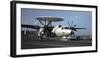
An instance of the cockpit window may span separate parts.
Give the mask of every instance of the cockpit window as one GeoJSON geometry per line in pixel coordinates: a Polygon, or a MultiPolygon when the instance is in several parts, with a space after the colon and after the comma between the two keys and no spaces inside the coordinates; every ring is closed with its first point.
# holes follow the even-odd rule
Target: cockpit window
{"type": "Polygon", "coordinates": [[[58,26],[61,27],[61,25],[58,26]]]}

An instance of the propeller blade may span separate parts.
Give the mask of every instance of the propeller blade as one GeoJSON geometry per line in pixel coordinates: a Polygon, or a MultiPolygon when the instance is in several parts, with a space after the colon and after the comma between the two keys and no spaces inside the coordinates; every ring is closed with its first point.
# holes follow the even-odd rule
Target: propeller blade
{"type": "Polygon", "coordinates": [[[74,35],[75,35],[74,31],[73,34],[74,35]]]}
{"type": "Polygon", "coordinates": [[[38,21],[44,26],[45,26],[39,19],[38,21]]]}
{"type": "Polygon", "coordinates": [[[72,19],[71,26],[73,26],[73,21],[72,19]]]}
{"type": "Polygon", "coordinates": [[[45,21],[45,26],[46,24],[46,18],[43,19],[45,19],[44,23],[45,21]]]}
{"type": "Polygon", "coordinates": [[[74,31],[72,30],[70,35],[73,36],[75,35],[74,31]]]}
{"type": "Polygon", "coordinates": [[[77,29],[87,29],[85,28],[75,28],[71,27],[70,29],[75,30],[73,31],[77,31],[77,29]]]}
{"type": "Polygon", "coordinates": [[[74,29],[72,30],[76,31],[78,30],[74,29]]]}
{"type": "Polygon", "coordinates": [[[75,35],[74,31],[72,31],[72,35],[75,35]]]}
{"type": "Polygon", "coordinates": [[[78,26],[76,25],[72,26],[74,27],[78,26]]]}
{"type": "Polygon", "coordinates": [[[71,27],[69,21],[68,22],[68,26],[71,27]]]}
{"type": "Polygon", "coordinates": [[[47,26],[51,24],[51,21],[49,21],[47,25],[47,26]]]}

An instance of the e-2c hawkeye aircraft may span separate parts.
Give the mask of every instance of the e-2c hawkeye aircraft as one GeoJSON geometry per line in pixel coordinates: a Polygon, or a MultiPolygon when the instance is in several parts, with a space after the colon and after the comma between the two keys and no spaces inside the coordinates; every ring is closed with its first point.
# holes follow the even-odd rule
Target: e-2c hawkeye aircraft
{"type": "Polygon", "coordinates": [[[69,39],[74,35],[76,34],[73,32],[78,30],[76,29],[87,29],[85,28],[74,28],[78,25],[73,25],[72,27],[73,22],[72,20],[71,25],[68,21],[68,26],[64,26],[60,25],[54,26],[53,27],[52,22],[56,22],[63,21],[63,18],[61,18],[50,16],[40,16],[35,18],[40,22],[43,27],[36,25],[32,25],[22,24],[21,27],[30,28],[32,28],[38,30],[37,34],[38,34],[39,39],[42,40],[43,38],[52,37],[60,37],[64,38],[69,39]]]}

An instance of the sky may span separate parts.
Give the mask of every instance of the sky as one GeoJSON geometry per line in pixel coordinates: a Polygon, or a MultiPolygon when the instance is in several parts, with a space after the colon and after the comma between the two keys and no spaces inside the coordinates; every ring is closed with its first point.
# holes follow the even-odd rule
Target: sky
{"type": "Polygon", "coordinates": [[[37,25],[40,25],[41,27],[41,25],[35,18],[39,16],[51,16],[61,18],[65,19],[64,20],[59,22],[55,22],[51,23],[55,26],[58,25],[68,26],[68,20],[71,24],[72,20],[74,23],[72,25],[78,24],[77,25],[76,27],[83,28],[87,28],[85,29],[77,30],[77,32],[75,32],[75,34],[80,35],[91,35],[92,33],[92,12],[90,11],[82,11],[68,10],[56,10],[42,9],[35,9],[31,8],[33,9],[29,8],[21,8],[21,24],[37,25]]]}

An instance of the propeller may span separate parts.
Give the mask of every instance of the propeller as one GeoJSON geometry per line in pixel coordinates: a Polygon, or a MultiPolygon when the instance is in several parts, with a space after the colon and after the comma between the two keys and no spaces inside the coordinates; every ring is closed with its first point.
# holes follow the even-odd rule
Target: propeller
{"type": "Polygon", "coordinates": [[[67,29],[71,29],[72,30],[71,35],[75,35],[74,31],[77,31],[77,29],[87,29],[85,28],[76,28],[77,24],[73,25],[74,23],[72,19],[71,24],[68,20],[68,27],[65,28],[67,29]]]}
{"type": "Polygon", "coordinates": [[[51,30],[48,28],[52,28],[48,26],[52,23],[50,22],[48,22],[46,18],[42,18],[44,19],[44,24],[41,20],[37,20],[42,24],[40,25],[44,26],[39,28],[45,28],[43,29],[45,30],[41,31],[45,33],[42,35],[46,35],[46,31],[47,32],[51,33],[51,30]]]}
{"type": "Polygon", "coordinates": [[[78,31],[74,28],[78,25],[73,25],[73,19],[70,24],[69,20],[68,23],[68,29],[70,29],[76,31],[78,31]]]}
{"type": "Polygon", "coordinates": [[[78,31],[74,28],[78,25],[73,25],[74,21],[73,23],[73,19],[71,23],[70,26],[71,24],[70,29],[72,29],[71,35],[75,35],[74,31],[78,31]]]}

